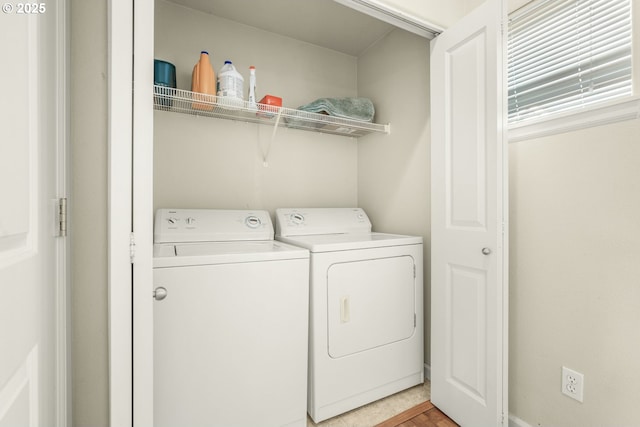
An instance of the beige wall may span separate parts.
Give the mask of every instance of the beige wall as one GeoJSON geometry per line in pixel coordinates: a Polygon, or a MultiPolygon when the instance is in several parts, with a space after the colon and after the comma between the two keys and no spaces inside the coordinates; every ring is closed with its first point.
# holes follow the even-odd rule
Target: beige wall
{"type": "MultiPolygon", "coordinates": [[[[271,211],[278,207],[305,206],[355,206],[357,202],[357,140],[352,138],[280,128],[272,141],[273,127],[231,121],[190,116],[166,112],[155,112],[154,129],[154,207],[182,207],[252,209],[267,209],[271,211]],[[268,168],[263,165],[263,153],[268,152],[268,168]]],[[[191,71],[202,50],[208,50],[216,73],[226,59],[230,59],[247,80],[249,65],[256,65],[258,99],[267,94],[283,97],[283,105],[293,108],[325,96],[356,96],[357,63],[354,57],[263,31],[162,1],[156,1],[155,57],[170,61],[177,66],[178,88],[190,89],[191,71]]]]}
{"type": "Polygon", "coordinates": [[[429,293],[430,165],[429,61],[429,44],[427,40],[401,30],[395,30],[360,57],[358,63],[358,94],[371,98],[376,106],[377,121],[381,123],[391,123],[391,135],[369,135],[358,140],[358,205],[368,213],[376,231],[416,235],[422,236],[424,243],[425,341],[425,360],[429,363],[429,332],[430,328],[429,293]]]}
{"type": "MultiPolygon", "coordinates": [[[[640,120],[634,120],[510,144],[510,378],[510,412],[530,425],[581,426],[640,426],[640,412],[636,409],[640,388],[640,371],[636,367],[640,354],[637,326],[640,322],[640,221],[640,175],[638,167],[640,163],[640,120]],[[585,374],[584,404],[561,395],[561,369],[563,365],[585,374]]],[[[513,11],[531,0],[509,0],[509,11],[513,11]]],[[[633,0],[635,18],[639,18],[640,0],[633,0]]],[[[635,44],[635,64],[640,64],[640,45],[635,44]]],[[[640,66],[636,66],[634,81],[640,81],[640,66]]]]}
{"type": "Polygon", "coordinates": [[[640,385],[638,326],[640,322],[640,175],[638,166],[640,162],[640,121],[635,120],[511,144],[510,149],[510,257],[510,412],[532,425],[577,426],[623,426],[640,425],[640,413],[637,408],[640,385]],[[567,366],[585,375],[584,404],[579,403],[561,394],[561,366],[567,366]]]}
{"type": "Polygon", "coordinates": [[[71,181],[70,214],[72,313],[72,408],[73,426],[108,426],[108,365],[107,318],[107,82],[107,2],[103,0],[90,1],[80,0],[71,0],[71,161],[72,177],[71,181]]]}

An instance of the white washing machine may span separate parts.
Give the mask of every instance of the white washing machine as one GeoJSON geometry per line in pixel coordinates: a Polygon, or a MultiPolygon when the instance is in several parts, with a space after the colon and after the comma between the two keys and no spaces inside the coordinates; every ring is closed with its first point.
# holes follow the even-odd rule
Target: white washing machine
{"type": "Polygon", "coordinates": [[[309,254],[307,250],[273,240],[273,225],[267,211],[245,211],[162,209],[156,212],[154,236],[154,388],[154,423],[155,427],[210,426],[306,426],[309,254]]]}
{"type": "Polygon", "coordinates": [[[388,234],[371,232],[371,224],[363,209],[277,209],[276,214],[276,239],[311,251],[310,270],[310,314],[308,399],[307,410],[316,423],[423,382],[424,378],[423,337],[423,248],[421,237],[388,234]]]}

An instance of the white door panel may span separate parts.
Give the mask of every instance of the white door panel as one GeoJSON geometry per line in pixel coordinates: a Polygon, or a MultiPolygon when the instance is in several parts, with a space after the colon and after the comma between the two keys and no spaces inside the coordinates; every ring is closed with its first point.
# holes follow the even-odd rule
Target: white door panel
{"type": "Polygon", "coordinates": [[[504,47],[501,31],[501,19],[504,9],[500,0],[489,0],[432,42],[431,66],[432,92],[432,256],[432,338],[431,342],[432,402],[461,425],[502,425],[507,412],[506,367],[507,336],[506,261],[505,237],[503,233],[506,203],[503,124],[504,83],[503,62],[504,47]]]}
{"type": "Polygon", "coordinates": [[[16,262],[15,255],[22,253],[25,257],[33,244],[35,212],[36,207],[34,203],[35,195],[35,169],[37,165],[37,122],[38,118],[37,103],[37,58],[33,56],[37,50],[38,25],[33,18],[29,19],[6,15],[0,17],[2,28],[1,52],[3,58],[12,58],[18,66],[4,66],[1,72],[2,81],[10,84],[3,84],[3,100],[0,104],[0,111],[2,139],[0,162],[0,200],[6,201],[11,208],[0,209],[0,265],[16,262]]]}
{"type": "Polygon", "coordinates": [[[39,403],[38,372],[38,348],[36,345],[28,355],[24,362],[6,383],[0,393],[0,427],[4,427],[25,426],[34,427],[38,425],[39,413],[38,409],[39,403]]]}
{"type": "Polygon", "coordinates": [[[485,119],[485,104],[486,95],[484,84],[486,39],[484,31],[473,35],[462,43],[450,49],[447,54],[445,66],[449,71],[445,78],[450,82],[447,86],[450,110],[446,116],[446,158],[445,162],[447,205],[447,223],[449,228],[484,228],[486,224],[487,207],[486,180],[486,136],[484,131],[485,119]],[[474,78],[469,78],[470,71],[475,74],[474,78]]]}
{"type": "Polygon", "coordinates": [[[447,291],[445,307],[451,316],[451,323],[447,332],[450,340],[445,347],[448,353],[448,357],[445,375],[458,389],[462,390],[486,407],[487,389],[486,365],[487,359],[487,339],[486,302],[487,279],[486,270],[480,269],[473,269],[465,266],[449,265],[447,275],[447,291]]]}
{"type": "Polygon", "coordinates": [[[59,355],[56,346],[58,336],[56,302],[59,281],[56,263],[59,247],[52,230],[53,217],[52,200],[57,197],[59,149],[63,149],[58,140],[58,96],[60,63],[57,58],[60,36],[58,9],[64,9],[64,2],[49,4],[45,14],[18,14],[18,4],[6,3],[0,16],[0,57],[4,58],[0,71],[0,80],[3,84],[3,95],[0,107],[0,211],[0,343],[0,426],[56,426],[62,418],[64,409],[56,404],[64,405],[65,397],[57,386],[57,373],[59,355]]]}

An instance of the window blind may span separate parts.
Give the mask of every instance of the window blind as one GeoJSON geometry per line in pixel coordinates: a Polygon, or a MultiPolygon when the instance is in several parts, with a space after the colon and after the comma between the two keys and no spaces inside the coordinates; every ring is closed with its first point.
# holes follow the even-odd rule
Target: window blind
{"type": "Polygon", "coordinates": [[[508,43],[508,123],[514,123],[563,111],[585,107],[594,103],[632,94],[631,6],[629,0],[537,0],[510,15],[508,43]]]}

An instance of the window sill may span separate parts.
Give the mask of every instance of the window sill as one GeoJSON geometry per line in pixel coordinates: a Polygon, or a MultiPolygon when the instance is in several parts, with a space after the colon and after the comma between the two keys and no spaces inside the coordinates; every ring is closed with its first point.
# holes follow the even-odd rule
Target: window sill
{"type": "Polygon", "coordinates": [[[509,143],[517,142],[530,139],[543,137],[612,123],[640,118],[640,97],[631,97],[616,101],[607,104],[578,111],[570,112],[548,118],[541,119],[533,122],[511,125],[508,129],[508,139],[509,143]]]}

